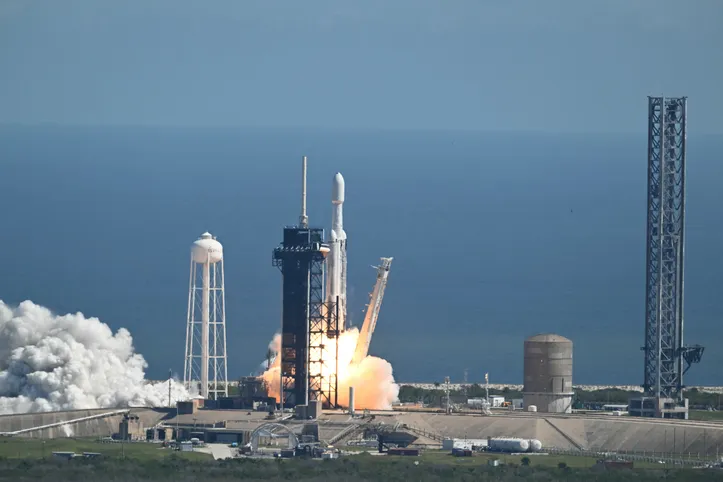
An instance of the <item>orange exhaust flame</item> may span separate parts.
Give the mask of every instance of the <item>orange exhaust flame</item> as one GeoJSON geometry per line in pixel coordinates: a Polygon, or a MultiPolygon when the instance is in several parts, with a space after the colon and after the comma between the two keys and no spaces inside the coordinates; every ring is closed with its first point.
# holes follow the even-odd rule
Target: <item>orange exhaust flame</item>
{"type": "MultiPolygon", "coordinates": [[[[334,363],[337,341],[339,345],[338,356],[338,401],[341,406],[348,407],[349,387],[355,387],[355,409],[387,410],[392,408],[392,403],[398,400],[399,386],[395,383],[391,363],[378,357],[368,356],[356,365],[350,365],[355,350],[359,333],[357,328],[352,328],[342,333],[338,339],[331,339],[324,336],[323,342],[324,348],[323,359],[326,363],[322,366],[318,363],[311,363],[309,369],[311,375],[322,374],[325,378],[333,374],[335,368],[334,363]]],[[[271,366],[262,376],[269,387],[269,396],[279,400],[280,379],[279,357],[277,356],[271,366]]],[[[280,335],[276,333],[270,347],[273,352],[278,354],[280,349],[280,335]]]]}

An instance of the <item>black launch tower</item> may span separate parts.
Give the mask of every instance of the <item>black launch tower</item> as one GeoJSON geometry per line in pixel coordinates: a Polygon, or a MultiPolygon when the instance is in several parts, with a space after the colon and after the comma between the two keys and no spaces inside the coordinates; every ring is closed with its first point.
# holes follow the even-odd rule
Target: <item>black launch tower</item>
{"type": "Polygon", "coordinates": [[[324,242],[324,230],[320,228],[309,228],[306,213],[306,157],[304,157],[302,171],[302,212],[298,226],[288,226],[284,228],[283,241],[273,252],[273,265],[281,270],[283,278],[282,326],[280,359],[281,375],[281,401],[284,407],[306,405],[309,401],[320,400],[325,407],[332,408],[338,405],[337,395],[336,358],[328,351],[333,347],[326,347],[323,340],[336,339],[339,334],[336,309],[336,303],[325,303],[325,258],[330,249],[324,242]]]}

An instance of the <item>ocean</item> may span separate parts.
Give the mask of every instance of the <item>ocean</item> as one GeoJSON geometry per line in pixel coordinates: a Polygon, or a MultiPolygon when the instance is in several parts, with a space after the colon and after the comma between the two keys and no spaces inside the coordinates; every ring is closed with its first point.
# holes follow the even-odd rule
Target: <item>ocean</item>
{"type": "MultiPolygon", "coordinates": [[[[58,313],[78,312],[97,317],[115,330],[124,326],[133,334],[136,349],[149,361],[148,378],[164,379],[169,369],[182,374],[191,243],[206,230],[219,237],[225,252],[229,376],[234,378],[255,372],[280,321],[280,273],[271,264],[272,250],[281,240],[283,226],[297,222],[300,202],[300,157],[309,156],[309,224],[331,227],[331,181],[338,170],[346,179],[345,226],[349,239],[349,300],[351,321],[359,324],[376,275],[372,267],[380,257],[395,257],[371,352],[392,362],[397,380],[410,382],[461,381],[466,368],[471,382],[481,381],[487,371],[492,383],[521,383],[523,338],[550,331],[574,340],[574,383],[597,384],[640,384],[643,374],[646,186],[646,134],[596,135],[513,133],[107,127],[0,126],[0,299],[12,304],[29,299],[58,313]]],[[[685,375],[690,385],[722,385],[723,304],[716,302],[723,286],[723,191],[721,187],[723,138],[689,136],[685,302],[686,342],[707,346],[702,362],[685,375]]]]}

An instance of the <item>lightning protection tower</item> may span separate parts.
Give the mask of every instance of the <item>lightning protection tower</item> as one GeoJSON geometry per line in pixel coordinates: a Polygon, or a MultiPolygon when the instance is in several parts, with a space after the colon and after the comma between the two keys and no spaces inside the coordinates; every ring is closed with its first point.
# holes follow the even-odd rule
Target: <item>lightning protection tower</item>
{"type": "Polygon", "coordinates": [[[222,245],[210,233],[206,232],[192,244],[191,256],[184,375],[184,384],[191,393],[199,393],[202,397],[215,399],[228,396],[227,376],[226,335],[223,254],[222,245]]]}
{"type": "Polygon", "coordinates": [[[698,345],[687,347],[683,346],[683,302],[685,203],[687,98],[649,97],[648,130],[648,186],[647,209],[646,295],[645,312],[644,381],[643,386],[645,393],[642,398],[630,400],[630,415],[670,418],[688,418],[687,400],[683,397],[683,375],[692,364],[700,361],[704,348],[698,345]]]}

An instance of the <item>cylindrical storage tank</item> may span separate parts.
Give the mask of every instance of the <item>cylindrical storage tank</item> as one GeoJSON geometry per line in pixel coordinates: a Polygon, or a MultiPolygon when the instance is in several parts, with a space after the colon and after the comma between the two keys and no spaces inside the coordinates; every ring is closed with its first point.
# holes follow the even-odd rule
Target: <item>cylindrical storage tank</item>
{"type": "Polygon", "coordinates": [[[210,233],[206,232],[197,240],[192,244],[192,253],[194,262],[201,264],[206,263],[215,264],[223,259],[223,249],[221,243],[215,239],[210,233]]]}
{"type": "Polygon", "coordinates": [[[492,451],[514,453],[528,452],[530,445],[529,440],[514,438],[490,438],[488,444],[488,450],[492,451]]]}
{"type": "Polygon", "coordinates": [[[537,412],[537,406],[535,405],[530,405],[528,406],[527,407],[527,411],[530,412],[537,412]]]}
{"type": "Polygon", "coordinates": [[[530,441],[529,439],[529,451],[532,452],[540,452],[542,449],[542,444],[539,440],[535,439],[531,439],[530,441]]]}
{"type": "Polygon", "coordinates": [[[572,409],[573,390],[572,386],[573,354],[573,345],[571,340],[556,334],[542,334],[528,338],[524,343],[524,380],[523,397],[525,406],[535,405],[540,413],[570,413],[572,409]]]}
{"type": "Polygon", "coordinates": [[[354,387],[349,387],[349,414],[354,417],[355,410],[354,389],[354,387]]]}

